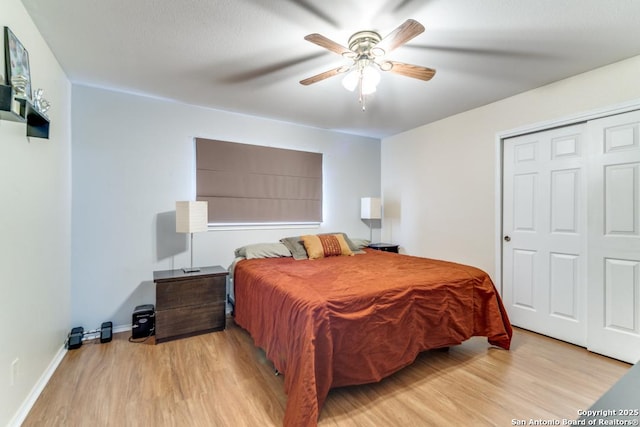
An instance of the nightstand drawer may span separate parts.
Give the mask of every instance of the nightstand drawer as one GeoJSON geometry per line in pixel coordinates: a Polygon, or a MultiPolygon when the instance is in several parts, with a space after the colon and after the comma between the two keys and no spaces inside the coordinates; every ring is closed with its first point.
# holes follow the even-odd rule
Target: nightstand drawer
{"type": "Polygon", "coordinates": [[[226,315],[226,280],[228,273],[225,269],[219,266],[201,267],[198,271],[186,272],[182,270],[154,271],[154,281],[156,285],[156,310],[155,327],[156,343],[225,329],[226,315]]]}
{"type": "Polygon", "coordinates": [[[156,342],[158,343],[170,340],[203,333],[221,330],[225,329],[225,310],[224,299],[217,303],[205,305],[185,307],[168,310],[156,311],[156,342]]]}
{"type": "Polygon", "coordinates": [[[399,245],[392,244],[386,243],[373,243],[368,246],[369,248],[381,251],[387,252],[398,253],[399,251],[399,245]]]}
{"type": "Polygon", "coordinates": [[[216,302],[220,301],[224,303],[226,292],[226,276],[197,278],[158,283],[156,289],[156,306],[160,307],[164,310],[216,302]]]}

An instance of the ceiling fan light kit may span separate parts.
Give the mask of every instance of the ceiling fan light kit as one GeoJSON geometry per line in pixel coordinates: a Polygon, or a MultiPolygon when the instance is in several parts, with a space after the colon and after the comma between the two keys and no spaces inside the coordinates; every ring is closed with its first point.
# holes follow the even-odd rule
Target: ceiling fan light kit
{"type": "Polygon", "coordinates": [[[366,96],[375,92],[380,79],[379,70],[385,72],[389,71],[393,73],[426,81],[430,80],[435,74],[435,69],[383,59],[385,55],[406,43],[424,31],[424,27],[415,20],[409,19],[384,38],[374,31],[367,30],[354,33],[349,39],[347,48],[317,33],[307,35],[304,39],[353,61],[349,64],[319,74],[300,81],[304,85],[309,85],[339,74],[347,73],[342,82],[343,86],[351,92],[358,88],[359,101],[364,112],[366,108],[366,96]]]}
{"type": "Polygon", "coordinates": [[[359,60],[356,69],[349,72],[342,81],[343,87],[350,91],[355,91],[356,87],[358,88],[359,100],[362,106],[362,110],[366,111],[366,95],[369,95],[375,92],[380,79],[379,73],[365,60],[359,60]]]}
{"type": "Polygon", "coordinates": [[[374,93],[380,80],[380,75],[376,70],[376,69],[367,64],[362,67],[359,66],[357,70],[354,70],[348,73],[342,81],[343,86],[348,90],[353,92],[357,86],[363,95],[368,95],[374,93]]]}

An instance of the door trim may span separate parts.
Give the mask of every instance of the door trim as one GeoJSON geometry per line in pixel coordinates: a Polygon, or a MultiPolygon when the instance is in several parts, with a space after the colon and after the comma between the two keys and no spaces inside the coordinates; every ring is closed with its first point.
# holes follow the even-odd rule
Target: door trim
{"type": "Polygon", "coordinates": [[[620,114],[640,109],[640,98],[627,102],[603,107],[570,115],[565,117],[540,122],[496,133],[495,142],[495,151],[497,170],[495,184],[495,230],[496,230],[494,242],[495,260],[495,265],[494,284],[502,296],[503,294],[502,262],[503,258],[502,248],[503,228],[503,170],[504,140],[508,138],[551,129],[554,128],[577,124],[614,115],[620,114]]]}

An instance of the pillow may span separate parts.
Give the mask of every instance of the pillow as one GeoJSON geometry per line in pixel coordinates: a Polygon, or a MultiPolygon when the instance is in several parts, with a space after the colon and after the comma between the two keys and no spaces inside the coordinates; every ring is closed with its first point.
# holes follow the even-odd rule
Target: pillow
{"type": "Polygon", "coordinates": [[[299,237],[302,241],[309,259],[315,259],[332,256],[353,255],[353,254],[342,234],[323,234],[319,235],[306,235],[299,237]]]}
{"type": "MultiPolygon", "coordinates": [[[[353,254],[362,254],[367,253],[361,249],[367,246],[369,242],[367,240],[367,244],[363,246],[355,243],[354,240],[349,238],[346,233],[342,232],[339,232],[335,233],[321,233],[324,234],[339,234],[343,236],[346,242],[351,250],[353,254]]],[[[361,241],[364,239],[357,239],[361,241]]]]}
{"type": "Polygon", "coordinates": [[[352,238],[351,241],[356,247],[356,250],[360,250],[367,247],[370,243],[370,240],[366,239],[356,238],[352,238]]]}
{"type": "MultiPolygon", "coordinates": [[[[301,236],[294,236],[280,239],[280,242],[284,244],[290,251],[294,259],[298,260],[307,259],[309,258],[305,247],[301,240],[301,236]]],[[[365,252],[347,237],[346,233],[341,232],[337,233],[322,233],[318,235],[333,235],[337,234],[342,235],[349,248],[353,254],[364,254],[365,252]]]]}
{"type": "Polygon", "coordinates": [[[286,257],[292,256],[292,255],[288,248],[281,243],[259,243],[244,246],[235,250],[236,257],[244,257],[247,259],[265,258],[286,257]]]}
{"type": "Polygon", "coordinates": [[[333,235],[338,234],[343,236],[343,237],[353,254],[361,254],[366,253],[360,249],[347,235],[346,233],[342,232],[337,232],[335,233],[322,233],[319,235],[329,234],[333,235]]]}
{"type": "Polygon", "coordinates": [[[235,249],[234,254],[235,257],[238,258],[246,258],[246,246],[245,246],[235,249]]]}
{"type": "Polygon", "coordinates": [[[292,255],[294,259],[299,260],[308,258],[307,253],[303,244],[300,236],[295,236],[293,237],[289,237],[281,239],[280,238],[280,242],[285,245],[292,255]]]}

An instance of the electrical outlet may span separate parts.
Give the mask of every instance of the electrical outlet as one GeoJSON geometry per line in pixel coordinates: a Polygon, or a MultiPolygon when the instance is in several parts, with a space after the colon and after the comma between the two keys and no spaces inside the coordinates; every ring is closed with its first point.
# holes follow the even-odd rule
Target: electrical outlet
{"type": "Polygon", "coordinates": [[[19,370],[18,371],[19,362],[19,358],[15,358],[11,364],[11,386],[15,385],[19,370]]]}

